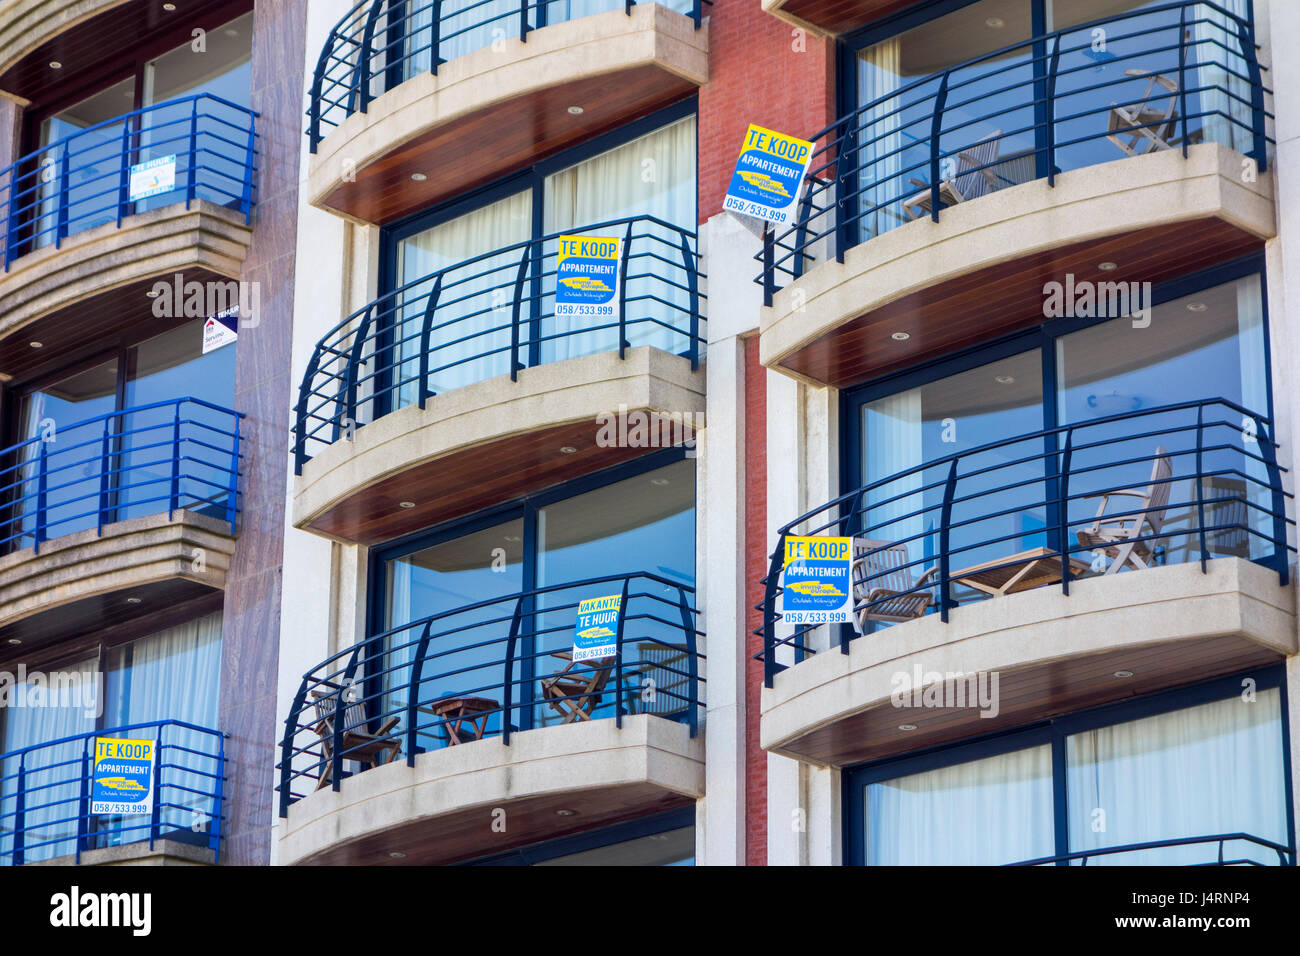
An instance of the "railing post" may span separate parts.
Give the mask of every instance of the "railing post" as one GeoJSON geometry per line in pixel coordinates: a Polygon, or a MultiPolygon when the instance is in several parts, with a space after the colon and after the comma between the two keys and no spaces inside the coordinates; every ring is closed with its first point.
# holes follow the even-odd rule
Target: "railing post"
{"type": "Polygon", "coordinates": [[[188,185],[186,193],[186,210],[190,209],[192,201],[196,198],[197,186],[197,174],[198,156],[197,137],[198,101],[199,97],[195,96],[191,102],[192,107],[189,130],[188,185]]]}
{"type": "Polygon", "coordinates": [[[1200,550],[1200,561],[1202,573],[1207,573],[1208,553],[1207,538],[1205,526],[1205,516],[1203,487],[1204,405],[1197,405],[1196,447],[1195,452],[1195,475],[1197,519],[1200,550]]]}
{"type": "Polygon", "coordinates": [[[1054,39],[1052,56],[1049,61],[1046,89],[1045,114],[1045,134],[1047,179],[1049,187],[1054,188],[1056,171],[1055,154],[1056,145],[1055,134],[1054,104],[1058,75],[1061,44],[1061,35],[1057,34],[1054,39]]]}
{"type": "Polygon", "coordinates": [[[154,850],[156,839],[161,839],[161,808],[163,800],[163,790],[162,769],[165,762],[164,757],[165,748],[163,744],[164,724],[159,724],[157,728],[157,739],[155,745],[155,776],[154,797],[150,817],[149,838],[148,843],[150,851],[154,850]]]}
{"type": "Polygon", "coordinates": [[[16,258],[15,245],[18,230],[15,212],[15,203],[20,181],[19,166],[15,163],[8,168],[8,181],[6,185],[6,210],[4,222],[4,240],[5,244],[3,257],[4,271],[8,273],[12,261],[16,258]]]}
{"type": "Polygon", "coordinates": [[[765,584],[763,611],[764,682],[766,687],[772,688],[775,674],[784,667],[778,667],[775,659],[776,653],[775,625],[776,611],[775,605],[777,588],[784,565],[784,542],[787,534],[783,531],[778,534],[776,546],[769,563],[769,571],[765,584]]]}
{"type": "Polygon", "coordinates": [[[441,19],[442,0],[435,0],[432,10],[431,33],[431,73],[436,76],[440,63],[441,19]]]}
{"type": "Polygon", "coordinates": [[[763,234],[763,285],[764,305],[770,307],[772,304],[775,291],[775,279],[774,270],[775,250],[774,246],[775,232],[770,223],[765,223],[763,234]]]}
{"type": "MultiPolygon", "coordinates": [[[[349,701],[345,698],[345,691],[351,687],[350,680],[350,667],[339,687],[334,690],[335,700],[335,708],[331,728],[331,787],[334,792],[340,791],[343,767],[343,735],[349,701]]],[[[365,646],[361,644],[358,649],[365,646]]]]}
{"type": "Polygon", "coordinates": [[[621,254],[620,273],[618,336],[619,342],[619,360],[625,359],[626,350],[630,345],[626,337],[626,307],[628,271],[634,219],[629,219],[625,233],[621,254]]]}
{"type": "Polygon", "coordinates": [[[292,765],[299,718],[306,705],[306,699],[308,683],[304,676],[285,720],[285,733],[281,745],[279,800],[279,815],[282,819],[287,817],[289,807],[292,801],[291,790],[291,782],[293,775],[292,765]]]}
{"type": "Polygon", "coordinates": [[[688,686],[688,724],[691,738],[695,738],[698,730],[698,677],[697,642],[694,618],[683,587],[679,587],[679,603],[687,652],[688,686]]]}
{"type": "Polygon", "coordinates": [[[180,506],[180,478],[181,444],[181,402],[177,401],[174,407],[172,434],[172,453],[169,504],[168,521],[172,520],[173,514],[180,506]]]}
{"type": "Polygon", "coordinates": [[[1289,567],[1285,505],[1285,499],[1272,431],[1264,438],[1264,420],[1255,415],[1255,424],[1257,443],[1262,451],[1269,480],[1272,502],[1272,513],[1274,556],[1278,568],[1280,585],[1285,586],[1289,583],[1289,567]]]}
{"type": "Polygon", "coordinates": [[[957,467],[958,459],[954,457],[951,462],[945,485],[942,503],[939,535],[940,599],[940,613],[942,623],[948,623],[949,608],[953,605],[950,595],[950,530],[952,506],[955,492],[957,467]]]}
{"type": "Polygon", "coordinates": [[[46,521],[47,517],[47,485],[48,481],[47,470],[47,454],[48,442],[42,440],[39,445],[39,453],[37,491],[37,509],[34,533],[34,554],[40,554],[40,545],[47,539],[46,521]]]}
{"type": "Polygon", "coordinates": [[[702,19],[702,10],[703,0],[694,0],[692,7],[692,16],[694,28],[697,30],[701,27],[702,19]]]}
{"type": "Polygon", "coordinates": [[[107,515],[110,510],[111,492],[111,459],[112,437],[110,424],[115,417],[111,415],[105,418],[103,432],[101,440],[101,450],[99,492],[99,504],[97,516],[97,536],[102,536],[103,527],[107,520],[107,515]]]}
{"type": "MultiPolygon", "coordinates": [[[[357,331],[355,340],[349,352],[343,378],[343,419],[347,420],[354,429],[357,423],[356,409],[357,403],[358,377],[357,372],[373,318],[374,303],[367,305],[364,317],[357,331]]],[[[335,420],[335,439],[337,440],[340,428],[340,422],[335,420]]]]}
{"type": "Polygon", "coordinates": [[[681,233],[681,245],[689,292],[690,312],[689,320],[690,338],[688,349],[692,371],[697,370],[699,365],[699,327],[700,317],[698,285],[699,281],[694,253],[691,249],[687,234],[683,229],[681,233]]]}
{"type": "Polygon", "coordinates": [[[123,135],[121,157],[121,164],[119,174],[119,197],[117,215],[117,225],[120,229],[123,220],[129,213],[127,208],[130,204],[130,181],[132,122],[132,118],[128,117],[123,124],[123,135]]]}
{"type": "Polygon", "coordinates": [[[624,712],[623,683],[623,650],[624,624],[627,614],[627,610],[630,574],[623,581],[616,632],[615,693],[616,727],[621,729],[624,712]]]}
{"type": "Polygon", "coordinates": [[[242,198],[241,202],[246,224],[251,224],[251,211],[254,200],[254,186],[256,174],[256,116],[250,113],[248,117],[249,128],[248,133],[247,160],[245,166],[245,172],[242,198]]]}
{"type": "Polygon", "coordinates": [[[520,316],[522,304],[523,288],[524,281],[528,273],[531,257],[532,241],[525,245],[515,281],[512,311],[510,363],[510,374],[512,382],[517,380],[518,371],[526,367],[519,362],[520,330],[520,316]]]}
{"type": "Polygon", "coordinates": [[[24,848],[26,831],[25,813],[26,815],[25,799],[26,775],[25,762],[26,752],[19,754],[19,764],[16,781],[14,827],[11,859],[14,866],[21,865],[25,862],[24,848]]]}
{"type": "Polygon", "coordinates": [[[936,94],[934,111],[932,117],[930,141],[930,175],[931,213],[932,221],[937,223],[939,219],[941,185],[940,178],[940,145],[943,113],[945,108],[950,72],[945,70],[936,94]]]}
{"type": "Polygon", "coordinates": [[[408,688],[406,709],[407,761],[408,767],[414,767],[417,750],[418,729],[417,725],[419,698],[419,688],[422,680],[424,659],[427,653],[432,623],[431,619],[425,623],[411,666],[411,678],[408,688]]]}
{"type": "Polygon", "coordinates": [[[83,738],[80,766],[80,778],[78,782],[78,812],[76,839],[74,853],[78,862],[80,862],[80,854],[83,848],[88,848],[90,813],[90,783],[92,776],[87,747],[92,744],[94,737],[83,738]]]}
{"type": "Polygon", "coordinates": [[[1188,158],[1189,152],[1186,83],[1186,66],[1187,50],[1186,17],[1187,7],[1184,3],[1180,8],[1178,85],[1180,102],[1181,148],[1184,159],[1188,158]]]}
{"type": "Polygon", "coordinates": [[[224,741],[226,735],[218,731],[215,779],[215,785],[213,797],[212,814],[209,827],[209,846],[213,853],[213,863],[219,862],[220,843],[222,828],[224,793],[224,741]]]}
{"type": "Polygon", "coordinates": [[[1058,518],[1058,538],[1061,549],[1061,577],[1063,594],[1068,595],[1071,576],[1069,533],[1069,492],[1073,449],[1072,444],[1073,428],[1068,428],[1066,434],[1059,479],[1057,504],[1058,518]]]}
{"type": "Polygon", "coordinates": [[[431,345],[431,327],[440,296],[444,274],[441,270],[436,276],[434,286],[427,298],[421,329],[419,365],[418,405],[420,409],[424,409],[428,398],[437,394],[428,388],[429,356],[431,345]]]}
{"type": "Polygon", "coordinates": [[[512,727],[511,714],[513,707],[513,691],[514,687],[513,672],[513,664],[517,642],[521,625],[524,597],[522,593],[516,600],[507,641],[504,667],[505,671],[503,684],[502,741],[504,745],[509,745],[512,727]]]}
{"type": "Polygon", "coordinates": [[[63,150],[63,158],[60,163],[59,192],[57,203],[56,248],[60,248],[62,239],[68,237],[70,217],[70,202],[69,193],[70,189],[69,170],[68,143],[64,143],[63,150]]]}
{"type": "Polygon", "coordinates": [[[373,0],[363,30],[362,40],[358,52],[358,58],[353,77],[353,84],[357,97],[358,111],[364,114],[368,112],[368,105],[371,99],[370,90],[370,61],[373,55],[373,39],[378,16],[389,0],[373,0]]]}
{"type": "Polygon", "coordinates": [[[238,512],[238,478],[240,473],[241,417],[240,413],[236,412],[232,415],[234,419],[232,441],[231,464],[229,475],[227,505],[226,511],[232,537],[235,534],[238,512]]]}
{"type": "Polygon", "coordinates": [[[528,0],[520,0],[520,38],[521,42],[526,42],[526,38],[530,28],[528,22],[528,0]]]}
{"type": "Polygon", "coordinates": [[[323,47],[314,70],[309,109],[309,124],[308,128],[309,150],[312,155],[316,154],[321,137],[320,133],[321,119],[321,102],[324,72],[337,33],[332,29],[329,39],[323,47]]]}
{"type": "Polygon", "coordinates": [[[1263,82],[1256,52],[1253,27],[1247,28],[1245,23],[1239,21],[1237,25],[1238,36],[1250,76],[1252,116],[1252,154],[1260,173],[1267,171],[1266,116],[1264,106],[1263,82]]]}
{"type": "Polygon", "coordinates": [[[311,385],[319,368],[319,361],[321,350],[319,342],[314,349],[303,377],[299,392],[299,399],[295,410],[294,471],[295,476],[300,476],[307,458],[305,448],[307,437],[308,399],[312,394],[311,385]]]}

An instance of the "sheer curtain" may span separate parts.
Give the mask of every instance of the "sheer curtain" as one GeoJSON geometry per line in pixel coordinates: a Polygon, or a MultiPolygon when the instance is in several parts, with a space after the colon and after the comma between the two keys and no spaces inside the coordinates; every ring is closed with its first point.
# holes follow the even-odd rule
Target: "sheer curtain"
{"type": "MultiPolygon", "coordinates": [[[[1072,851],[1134,843],[1241,831],[1283,844],[1287,842],[1279,690],[1259,691],[1256,703],[1236,697],[1074,735],[1067,739],[1069,830],[1072,851]],[[1104,811],[1104,831],[1096,829],[1097,810],[1104,811]]],[[[1147,864],[1180,865],[1211,861],[1217,857],[1217,844],[1159,849],[1097,858],[1087,864],[1138,865],[1147,864]]],[[[1228,846],[1225,856],[1277,863],[1277,856],[1242,842],[1228,846]]]]}
{"type": "Polygon", "coordinates": [[[858,160],[862,239],[874,237],[901,223],[898,201],[906,194],[907,183],[901,174],[903,162],[902,117],[899,98],[890,96],[901,86],[901,39],[893,36],[860,52],[859,85],[859,103],[864,109],[860,115],[859,148],[858,160]]]}
{"type": "MultiPolygon", "coordinates": [[[[918,388],[885,397],[869,404],[863,408],[864,463],[866,483],[871,484],[921,464],[923,455],[922,416],[922,391],[918,388]]],[[[868,492],[865,505],[868,509],[861,522],[861,534],[867,538],[892,542],[907,541],[910,561],[917,561],[923,556],[924,540],[917,537],[923,530],[924,515],[905,516],[921,510],[923,503],[920,491],[924,475],[919,469],[868,492]]],[[[918,577],[923,568],[918,564],[911,572],[918,577]]]]}
{"type": "MultiPolygon", "coordinates": [[[[75,853],[81,760],[86,744],[79,741],[34,751],[21,762],[25,773],[24,862],[35,862],[75,853]]],[[[0,863],[11,863],[16,825],[18,757],[3,756],[28,747],[95,730],[95,714],[86,707],[87,700],[64,696],[53,706],[0,707],[0,863]]],[[[98,660],[94,658],[59,668],[62,674],[75,674],[84,686],[95,679],[98,660]]],[[[25,694],[30,701],[31,683],[10,688],[9,695],[25,694]]]]}
{"type": "MultiPolygon", "coordinates": [[[[626,226],[612,226],[592,231],[586,228],[595,223],[632,216],[650,216],[683,229],[695,231],[696,120],[692,115],[548,177],[544,189],[544,234],[571,233],[624,237],[626,226]]],[[[628,256],[627,309],[628,339],[633,346],[648,345],[680,354],[688,347],[689,298],[679,233],[651,223],[636,223],[628,256]]],[[[618,318],[554,317],[553,291],[558,248],[553,240],[546,248],[541,360],[547,362],[618,348],[617,331],[612,328],[580,335],[571,334],[587,326],[616,324],[618,318]]]]}
{"type": "Polygon", "coordinates": [[[865,858],[868,865],[994,865],[1052,855],[1054,838],[1051,749],[1048,744],[867,785],[865,811],[867,824],[865,858]]]}
{"type": "MultiPolygon", "coordinates": [[[[398,257],[398,286],[414,285],[397,295],[396,310],[400,323],[397,337],[394,377],[404,382],[398,389],[398,406],[417,402],[418,364],[422,323],[429,294],[433,287],[432,273],[445,270],[430,340],[428,388],[436,394],[509,372],[514,284],[518,267],[526,249],[515,249],[492,256],[486,254],[525,242],[531,236],[531,192],[523,191],[433,227],[401,242],[398,257]]],[[[526,322],[529,310],[526,301],[521,310],[521,322],[526,322]]],[[[521,345],[527,341],[527,326],[521,330],[521,345]]]]}
{"type": "MultiPolygon", "coordinates": [[[[1259,275],[1253,275],[1236,281],[1236,296],[1241,390],[1240,401],[1245,408],[1260,415],[1268,415],[1267,377],[1263,307],[1259,275]]],[[[1249,554],[1254,558],[1271,553],[1272,521],[1269,512],[1272,507],[1268,472],[1264,463],[1252,457],[1242,456],[1243,469],[1248,477],[1248,522],[1253,532],[1249,541],[1249,554]]],[[[1258,442],[1244,444],[1243,448],[1253,456],[1262,456],[1263,449],[1258,442]]]]}
{"type": "MultiPolygon", "coordinates": [[[[1251,94],[1246,62],[1240,51],[1236,21],[1208,4],[1198,4],[1194,10],[1197,71],[1194,82],[1202,91],[1199,96],[1204,141],[1217,143],[1248,154],[1253,147],[1251,94]]],[[[1215,0],[1218,6],[1241,18],[1247,17],[1247,0],[1215,0]]]]}

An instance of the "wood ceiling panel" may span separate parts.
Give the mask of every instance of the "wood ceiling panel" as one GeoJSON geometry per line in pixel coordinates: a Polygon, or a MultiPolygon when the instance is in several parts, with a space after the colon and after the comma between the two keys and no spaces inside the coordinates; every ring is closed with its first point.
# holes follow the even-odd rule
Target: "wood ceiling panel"
{"type": "Polygon", "coordinates": [[[919,5],[923,0],[786,0],[781,7],[782,11],[833,34],[840,34],[875,21],[909,7],[919,5]]]}
{"type": "Polygon", "coordinates": [[[977,709],[895,707],[888,703],[810,732],[781,751],[824,765],[847,766],[1007,729],[1109,703],[1241,671],[1278,663],[1283,657],[1244,638],[1232,636],[1118,650],[999,673],[999,714],[991,718],[980,717],[977,709]],[[1133,678],[1115,678],[1117,671],[1132,671],[1133,678]],[[917,726],[915,731],[898,730],[904,723],[917,726]]]}
{"type": "Polygon", "coordinates": [[[1044,285],[1072,273],[1078,282],[1159,282],[1262,249],[1260,239],[1223,221],[1211,218],[1135,231],[1046,251],[939,283],[852,320],[780,362],[784,367],[842,389],[937,356],[1043,323],[1044,285]],[[1097,264],[1109,261],[1120,265],[1119,271],[1102,272],[1097,264]],[[896,330],[910,333],[911,339],[899,343],[890,337],[896,330]]]}
{"type": "Polygon", "coordinates": [[[356,181],[342,184],[325,198],[322,204],[369,222],[385,224],[487,183],[691,95],[697,87],[682,78],[652,65],[543,89],[446,124],[417,139],[393,149],[387,155],[356,172],[356,181]],[[578,117],[568,113],[568,106],[581,105],[585,111],[578,117]],[[421,183],[410,179],[416,172],[428,177],[421,183]]]}

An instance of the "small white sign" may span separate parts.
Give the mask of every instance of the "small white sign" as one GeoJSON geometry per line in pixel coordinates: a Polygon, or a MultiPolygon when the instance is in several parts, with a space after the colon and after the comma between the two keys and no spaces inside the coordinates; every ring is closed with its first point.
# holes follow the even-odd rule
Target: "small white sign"
{"type": "Polygon", "coordinates": [[[208,353],[237,341],[237,333],[235,329],[238,319],[239,312],[237,307],[207,318],[204,324],[202,354],[208,353]]]}
{"type": "Polygon", "coordinates": [[[129,197],[132,202],[170,192],[175,190],[176,154],[143,162],[130,167],[129,197]]]}

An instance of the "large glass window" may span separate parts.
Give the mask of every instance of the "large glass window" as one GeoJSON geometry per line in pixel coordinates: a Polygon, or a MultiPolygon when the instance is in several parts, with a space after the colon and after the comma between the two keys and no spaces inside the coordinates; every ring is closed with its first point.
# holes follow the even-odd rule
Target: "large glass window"
{"type": "Polygon", "coordinates": [[[924,758],[909,758],[851,772],[848,832],[861,832],[861,841],[849,843],[850,862],[874,865],[1002,864],[1104,850],[1121,851],[1087,856],[1086,865],[1179,865],[1215,862],[1220,854],[1220,835],[1243,833],[1257,839],[1224,841],[1224,859],[1277,865],[1278,851],[1257,840],[1289,848],[1282,701],[1277,672],[1250,676],[1260,682],[1253,694],[1232,678],[1186,692],[1180,700],[1149,698],[1054,720],[1049,728],[1008,735],[1001,744],[963,744],[924,758]],[[1138,850],[1124,848],[1168,839],[1179,845],[1138,850]]]}

